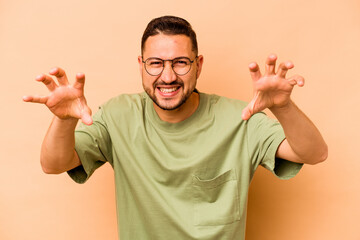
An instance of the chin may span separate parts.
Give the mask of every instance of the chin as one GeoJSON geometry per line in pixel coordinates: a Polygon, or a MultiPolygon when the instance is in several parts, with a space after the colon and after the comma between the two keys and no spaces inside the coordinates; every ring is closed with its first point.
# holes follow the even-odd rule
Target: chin
{"type": "Polygon", "coordinates": [[[179,108],[184,104],[185,100],[181,100],[176,103],[170,103],[172,104],[168,103],[163,104],[165,103],[159,103],[159,101],[154,101],[154,102],[157,106],[163,110],[169,111],[178,109],[179,108]]]}
{"type": "Polygon", "coordinates": [[[181,93],[173,99],[167,98],[169,99],[157,95],[155,90],[151,91],[147,88],[144,88],[146,93],[159,108],[163,110],[170,111],[178,109],[190,98],[193,91],[189,92],[188,94],[182,93],[181,93]]]}

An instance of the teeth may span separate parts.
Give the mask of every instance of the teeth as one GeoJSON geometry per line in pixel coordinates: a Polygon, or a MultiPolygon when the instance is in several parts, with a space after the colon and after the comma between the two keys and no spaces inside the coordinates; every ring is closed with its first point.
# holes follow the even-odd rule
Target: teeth
{"type": "Polygon", "coordinates": [[[175,87],[173,88],[159,88],[160,91],[164,93],[170,93],[175,91],[178,89],[175,87]]]}

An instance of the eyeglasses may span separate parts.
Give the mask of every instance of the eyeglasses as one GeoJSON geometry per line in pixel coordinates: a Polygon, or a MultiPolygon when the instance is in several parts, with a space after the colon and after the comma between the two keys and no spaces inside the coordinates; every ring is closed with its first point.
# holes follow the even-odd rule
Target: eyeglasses
{"type": "Polygon", "coordinates": [[[184,75],[188,73],[190,71],[192,63],[194,62],[197,57],[196,56],[194,60],[191,60],[187,57],[179,57],[177,58],[164,60],[159,58],[151,57],[142,62],[144,63],[146,72],[151,76],[155,76],[159,75],[163,72],[165,64],[166,61],[170,61],[173,71],[178,75],[184,75]]]}

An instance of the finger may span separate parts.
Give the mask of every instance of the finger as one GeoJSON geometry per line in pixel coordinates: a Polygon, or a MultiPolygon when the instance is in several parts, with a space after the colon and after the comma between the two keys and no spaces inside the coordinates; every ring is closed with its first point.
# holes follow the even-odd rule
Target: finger
{"type": "Polygon", "coordinates": [[[282,63],[280,64],[277,72],[277,76],[282,77],[280,78],[285,78],[286,75],[288,70],[293,68],[294,66],[294,64],[290,61],[286,61],[288,62],[282,63]]]}
{"type": "Polygon", "coordinates": [[[92,112],[90,108],[86,105],[82,105],[85,107],[82,110],[81,115],[81,119],[83,123],[87,125],[91,125],[93,122],[92,117],[91,119],[91,114],[92,112]]]}
{"type": "Polygon", "coordinates": [[[257,63],[253,62],[254,63],[250,63],[249,66],[250,74],[253,80],[255,81],[261,78],[261,73],[259,67],[257,63]]]}
{"type": "Polygon", "coordinates": [[[255,95],[249,104],[243,109],[242,114],[242,118],[243,120],[247,120],[250,119],[251,116],[257,111],[259,110],[256,110],[255,112],[255,104],[257,101],[260,95],[260,93],[258,92],[256,92],[255,95]]]}
{"type": "Polygon", "coordinates": [[[90,114],[87,112],[85,113],[81,116],[81,118],[82,122],[87,125],[92,125],[93,121],[90,114]]]}
{"type": "Polygon", "coordinates": [[[288,82],[293,86],[298,85],[299,87],[303,87],[305,84],[305,80],[302,76],[298,75],[295,75],[291,77],[288,80],[288,82]]]}
{"type": "Polygon", "coordinates": [[[38,103],[42,104],[46,104],[47,100],[48,100],[48,96],[23,96],[23,101],[27,102],[38,103]]]}
{"type": "Polygon", "coordinates": [[[275,70],[277,57],[275,54],[271,54],[271,56],[270,54],[266,60],[265,69],[265,74],[266,76],[273,75],[275,74],[275,70]]]}
{"type": "Polygon", "coordinates": [[[247,120],[250,119],[251,115],[252,117],[252,112],[250,106],[248,105],[247,107],[243,109],[242,114],[242,118],[243,120],[247,120]]]}
{"type": "Polygon", "coordinates": [[[37,80],[35,81],[42,82],[47,87],[49,91],[53,91],[58,87],[57,85],[51,77],[43,74],[40,75],[35,78],[37,80]]]}
{"type": "Polygon", "coordinates": [[[64,70],[60,68],[56,67],[56,68],[51,69],[49,73],[57,78],[57,79],[59,83],[59,85],[68,85],[69,83],[66,75],[64,70]]]}
{"type": "Polygon", "coordinates": [[[74,84],[74,88],[81,89],[79,90],[84,90],[85,78],[85,74],[81,73],[77,73],[76,76],[76,80],[74,84]]]}

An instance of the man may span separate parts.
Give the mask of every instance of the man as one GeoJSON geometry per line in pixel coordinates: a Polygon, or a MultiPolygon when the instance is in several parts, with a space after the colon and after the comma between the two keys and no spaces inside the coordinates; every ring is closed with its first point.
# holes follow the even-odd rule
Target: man
{"type": "Polygon", "coordinates": [[[148,24],[142,39],[142,55],[137,58],[145,93],[118,96],[105,103],[93,117],[84,97],[84,74],[77,74],[75,83],[70,86],[64,71],[59,68],[52,69],[49,74],[57,78],[58,86],[50,76],[40,75],[37,80],[45,84],[51,93],[44,97],[25,96],[24,101],[45,104],[55,115],[43,143],[41,153],[41,162],[44,172],[56,174],[67,171],[76,182],[84,183],[98,167],[108,161],[114,168],[120,239],[244,239],[248,187],[258,165],[262,165],[281,178],[286,179],[296,175],[303,163],[314,164],[327,159],[327,147],[318,130],[289,98],[294,85],[304,86],[304,79],[298,75],[286,79],[286,72],[294,66],[291,62],[282,63],[275,70],[276,56],[271,54],[266,61],[265,75],[261,74],[257,63],[250,63],[249,68],[254,84],[254,99],[247,105],[241,101],[199,92],[196,88],[196,81],[200,75],[203,63],[203,56],[198,54],[196,35],[187,21],[177,17],[165,16],[153,20],[148,24]],[[280,122],[269,119],[261,111],[268,107],[280,122]],[[79,118],[84,124],[74,131],[79,118]]]}

